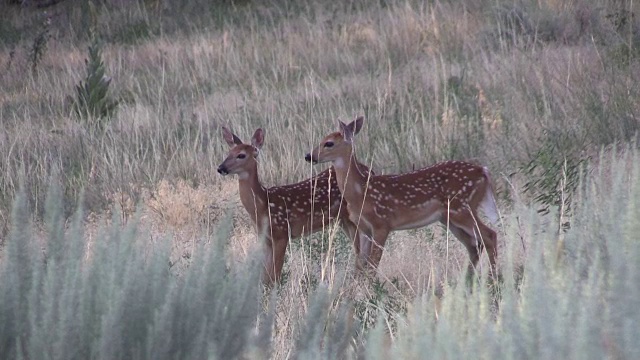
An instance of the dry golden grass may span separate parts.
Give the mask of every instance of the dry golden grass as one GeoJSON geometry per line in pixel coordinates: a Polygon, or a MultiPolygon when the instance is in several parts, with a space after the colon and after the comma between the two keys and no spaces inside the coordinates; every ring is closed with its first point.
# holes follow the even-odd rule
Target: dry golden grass
{"type": "MultiPolygon", "coordinates": [[[[13,55],[0,50],[0,144],[3,192],[0,207],[0,235],[6,234],[9,222],[8,204],[19,185],[19,172],[26,171],[32,203],[40,208],[54,164],[62,170],[67,190],[67,214],[84,186],[89,210],[87,236],[93,241],[100,225],[110,221],[114,207],[128,221],[138,210],[141,225],[148,232],[150,245],[162,237],[172,239],[171,262],[179,272],[202,246],[208,246],[220,222],[231,215],[234,227],[228,243],[231,265],[243,263],[261,245],[237,196],[237,179],[223,178],[214,172],[227,150],[219,135],[219,125],[229,126],[245,140],[258,126],[266,129],[266,145],[261,157],[260,176],[266,186],[298,181],[319,170],[303,163],[303,155],[340,117],[344,120],[358,114],[367,115],[367,127],[358,138],[358,153],[380,173],[396,173],[451,158],[474,160],[490,167],[501,199],[500,208],[507,213],[522,213],[529,196],[522,191],[526,178],[520,169],[552,134],[568,134],[574,145],[594,157],[595,149],[616,139],[627,139],[627,128],[617,126],[619,119],[629,119],[631,130],[640,108],[637,85],[640,64],[636,59],[621,67],[607,40],[623,47],[628,42],[585,1],[566,2],[550,0],[533,2],[521,8],[509,2],[439,2],[429,5],[405,2],[353,12],[321,10],[315,16],[278,17],[278,8],[259,4],[245,15],[248,23],[198,29],[191,24],[180,24],[192,30],[155,36],[133,44],[107,43],[103,56],[112,82],[112,93],[125,99],[103,137],[89,134],[79,119],[70,115],[68,98],[83,75],[86,45],[60,36],[51,41],[35,76],[29,72],[28,43],[16,48],[13,55]],[[508,33],[499,15],[502,10],[510,14],[523,12],[540,33],[508,33]],[[557,40],[541,40],[536,36],[551,31],[557,40]],[[587,24],[583,34],[579,24],[587,24]]],[[[340,233],[327,228],[326,234],[292,241],[287,254],[287,280],[278,296],[274,358],[288,358],[307,309],[312,279],[324,283],[337,293],[332,312],[342,303],[360,305],[376,295],[369,282],[354,275],[352,250],[346,246],[309,250],[318,242],[342,241],[340,233]]],[[[462,245],[439,224],[428,228],[391,234],[377,276],[390,296],[407,304],[423,294],[436,294],[441,299],[447,284],[456,282],[467,267],[468,257],[462,245]]],[[[519,267],[528,255],[526,248],[536,235],[525,218],[497,227],[501,252],[512,254],[499,265],[519,267]],[[518,238],[506,238],[507,229],[518,238]]],[[[100,15],[106,24],[123,14],[115,10],[100,15]]],[[[54,14],[61,28],[74,15],[54,14]]],[[[151,10],[155,16],[162,13],[157,1],[151,10]]]]}

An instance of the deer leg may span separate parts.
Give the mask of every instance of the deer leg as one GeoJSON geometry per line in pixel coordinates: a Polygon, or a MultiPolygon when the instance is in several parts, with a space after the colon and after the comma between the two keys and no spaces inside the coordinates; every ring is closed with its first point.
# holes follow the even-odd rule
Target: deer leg
{"type": "Polygon", "coordinates": [[[267,239],[267,243],[264,250],[265,259],[264,262],[264,270],[263,282],[269,285],[280,281],[283,266],[288,242],[287,240],[279,239],[275,240],[267,239]]]}
{"type": "Polygon", "coordinates": [[[370,265],[375,269],[377,269],[383,253],[385,244],[389,234],[389,230],[385,228],[379,227],[373,229],[372,236],[373,241],[368,241],[370,248],[368,257],[370,265]]]}
{"type": "Polygon", "coordinates": [[[354,251],[356,255],[356,261],[355,265],[357,270],[362,270],[366,261],[366,257],[368,254],[369,244],[366,243],[366,239],[367,238],[363,239],[364,233],[358,229],[354,223],[349,220],[342,220],[341,225],[344,230],[347,234],[349,238],[353,243],[354,251]]]}
{"type": "Polygon", "coordinates": [[[359,233],[355,224],[348,220],[341,220],[341,226],[348,237],[353,243],[354,249],[356,256],[360,255],[360,250],[359,233]]]}
{"type": "Polygon", "coordinates": [[[451,212],[449,219],[449,227],[457,238],[464,243],[468,250],[471,262],[470,272],[475,268],[484,248],[486,248],[488,254],[492,276],[496,276],[497,236],[495,232],[484,224],[474,213],[468,211],[459,213],[451,212]]]}
{"type": "Polygon", "coordinates": [[[371,235],[367,235],[362,229],[358,232],[360,252],[358,260],[358,269],[364,270],[367,264],[370,263],[370,258],[374,241],[371,235]]]}
{"type": "Polygon", "coordinates": [[[279,239],[273,242],[274,269],[275,281],[280,283],[282,270],[284,263],[286,253],[286,249],[288,244],[288,239],[279,239]]]}
{"type": "Polygon", "coordinates": [[[487,226],[483,223],[476,217],[477,223],[477,229],[480,233],[479,243],[483,244],[486,249],[490,264],[491,274],[493,277],[498,276],[496,266],[496,259],[498,254],[497,245],[497,236],[496,232],[487,226]]]}
{"type": "Polygon", "coordinates": [[[475,269],[479,260],[480,255],[482,252],[482,246],[475,241],[474,237],[470,235],[464,230],[451,222],[450,221],[447,225],[446,220],[442,222],[445,226],[448,226],[448,230],[464,245],[468,252],[470,260],[470,263],[467,270],[467,279],[468,281],[472,279],[475,273],[475,269]]]}
{"type": "Polygon", "coordinates": [[[263,250],[264,254],[264,261],[263,266],[264,264],[263,283],[266,285],[271,285],[276,280],[275,275],[274,259],[273,244],[270,239],[266,239],[266,243],[263,250]]]}

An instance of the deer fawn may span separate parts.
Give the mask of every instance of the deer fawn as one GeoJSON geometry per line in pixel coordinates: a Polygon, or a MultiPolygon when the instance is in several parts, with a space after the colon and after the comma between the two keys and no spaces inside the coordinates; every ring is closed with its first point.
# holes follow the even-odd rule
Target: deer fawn
{"type": "MultiPolygon", "coordinates": [[[[239,191],[241,202],[251,218],[259,237],[264,236],[266,243],[264,248],[265,258],[264,262],[265,270],[263,281],[268,284],[279,281],[289,240],[316,232],[328,226],[336,219],[349,237],[354,240],[355,253],[359,254],[359,237],[356,226],[350,220],[337,185],[335,171],[331,167],[316,176],[298,183],[266,188],[259,181],[257,169],[257,157],[264,140],[264,132],[261,128],[256,130],[251,140],[251,144],[245,144],[227,128],[222,129],[224,139],[231,148],[226,158],[216,170],[222,175],[237,174],[239,179],[239,191]]],[[[364,173],[368,173],[368,169],[363,165],[358,168],[364,173]]]]}
{"type": "Polygon", "coordinates": [[[418,228],[440,221],[465,245],[471,260],[467,275],[472,276],[483,249],[487,249],[492,273],[495,277],[497,251],[497,234],[484,224],[476,214],[479,207],[494,224],[497,220],[498,214],[487,168],[460,161],[448,161],[411,172],[397,175],[369,176],[358,170],[353,144],[353,138],[361,129],[364,118],[359,117],[348,125],[339,121],[339,132],[328,134],[314,150],[304,158],[308,161],[315,163],[332,162],[336,172],[338,187],[344,196],[351,221],[358,225],[361,237],[360,242],[360,255],[375,269],[379,264],[387,237],[391,231],[418,228]],[[373,248],[369,239],[373,240],[373,248]]]}

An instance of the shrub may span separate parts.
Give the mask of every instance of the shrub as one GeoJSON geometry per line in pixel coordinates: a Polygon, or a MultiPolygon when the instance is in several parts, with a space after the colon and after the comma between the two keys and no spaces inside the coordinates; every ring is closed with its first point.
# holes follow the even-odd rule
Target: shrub
{"type": "Polygon", "coordinates": [[[92,244],[83,233],[82,209],[78,210],[70,230],[65,228],[59,205],[61,194],[57,186],[52,186],[48,197],[46,223],[48,229],[44,254],[30,228],[30,216],[23,193],[18,196],[13,210],[11,235],[2,258],[0,277],[0,350],[4,358],[55,359],[128,358],[162,359],[167,358],[200,359],[209,357],[220,358],[238,358],[249,346],[251,332],[259,313],[259,269],[256,262],[243,269],[228,269],[225,264],[224,240],[228,234],[228,227],[221,226],[212,246],[201,248],[184,274],[171,274],[169,267],[170,244],[166,241],[149,244],[144,241],[134,221],[126,225],[120,224],[116,215],[112,225],[104,229],[92,244]]]}
{"type": "Polygon", "coordinates": [[[566,212],[570,211],[572,199],[583,176],[589,158],[580,152],[579,146],[569,135],[565,139],[562,135],[560,139],[549,138],[544,141],[528,163],[524,165],[522,169],[526,178],[524,185],[524,192],[533,196],[533,200],[540,205],[539,211],[546,214],[553,208],[559,208],[566,212]]]}
{"type": "Polygon", "coordinates": [[[86,77],[75,87],[76,91],[76,96],[74,100],[74,109],[77,115],[90,121],[91,126],[101,130],[116,110],[118,105],[118,100],[114,99],[108,94],[111,78],[105,75],[105,67],[102,57],[102,45],[98,36],[92,30],[91,39],[91,43],[88,48],[88,57],[85,61],[86,67],[86,77]]]}
{"type": "Polygon", "coordinates": [[[638,213],[640,206],[639,158],[637,148],[627,147],[625,151],[604,154],[596,176],[586,177],[584,189],[575,196],[574,225],[564,233],[564,246],[558,248],[558,223],[527,209],[506,220],[502,273],[505,279],[500,288],[500,298],[494,297],[487,287],[480,286],[472,294],[463,286],[447,287],[441,300],[427,293],[418,297],[409,308],[408,314],[401,322],[391,347],[382,342],[385,324],[379,321],[367,344],[367,353],[374,358],[409,358],[427,353],[433,358],[604,358],[635,358],[640,355],[639,328],[633,325],[640,321],[640,291],[637,282],[640,277],[640,223],[638,213]],[[525,237],[530,246],[524,258],[518,261],[514,256],[518,236],[525,237]],[[518,286],[516,264],[521,261],[524,270],[522,284],[518,286]],[[522,219],[526,220],[525,225],[518,223],[522,219]],[[558,258],[558,249],[564,256],[558,258]]]}
{"type": "Polygon", "coordinates": [[[45,55],[47,50],[48,43],[51,37],[50,32],[51,19],[47,16],[42,23],[41,29],[36,36],[29,50],[28,61],[30,65],[32,73],[36,74],[37,69],[41,61],[45,55]]]}

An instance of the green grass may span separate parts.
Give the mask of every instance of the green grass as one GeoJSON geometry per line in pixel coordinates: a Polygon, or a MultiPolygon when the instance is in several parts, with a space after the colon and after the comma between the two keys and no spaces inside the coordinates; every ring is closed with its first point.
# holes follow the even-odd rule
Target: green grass
{"type": "MultiPolygon", "coordinates": [[[[435,358],[493,357],[637,358],[637,298],[638,170],[635,138],[640,127],[640,47],[639,5],[630,1],[395,1],[252,1],[104,2],[93,9],[82,1],[68,0],[43,11],[0,5],[7,18],[0,25],[0,264],[2,269],[0,353],[35,358],[44,353],[54,358],[95,358],[112,348],[112,357],[202,357],[236,351],[258,358],[264,349],[272,357],[355,357],[356,351],[385,359],[388,351],[403,358],[429,353],[435,358]],[[249,223],[235,207],[233,223],[220,220],[199,207],[193,220],[179,229],[157,228],[145,209],[159,199],[166,183],[194,188],[190,196],[209,196],[213,210],[227,208],[226,181],[214,171],[227,153],[218,127],[226,124],[245,141],[258,126],[267,130],[259,173],[266,185],[298,181],[321,169],[305,164],[302,156],[341,120],[366,115],[365,127],[356,142],[359,158],[380,173],[407,171],[445,159],[477,160],[491,170],[505,220],[500,230],[501,264],[505,281],[498,294],[481,285],[471,294],[457,284],[466,262],[456,243],[438,228],[398,233],[389,242],[378,284],[352,278],[348,245],[341,236],[316,236],[291,244],[286,268],[287,282],[275,296],[258,304],[260,289],[245,264],[251,256],[221,253],[221,240],[241,236],[249,223]],[[100,31],[105,75],[111,78],[109,93],[119,104],[98,133],[72,108],[77,85],[85,80],[91,25],[100,31]],[[243,341],[236,347],[216,334],[228,332],[243,341]],[[247,303],[216,295],[219,291],[246,299],[247,303]],[[268,325],[255,336],[256,321],[268,325]],[[95,223],[112,223],[95,233],[95,223]],[[328,254],[326,240],[338,241],[328,254]],[[52,181],[60,184],[49,198],[52,181]],[[340,321],[354,319],[350,329],[340,321]]],[[[163,223],[179,205],[170,201],[162,206],[163,223]]]]}

